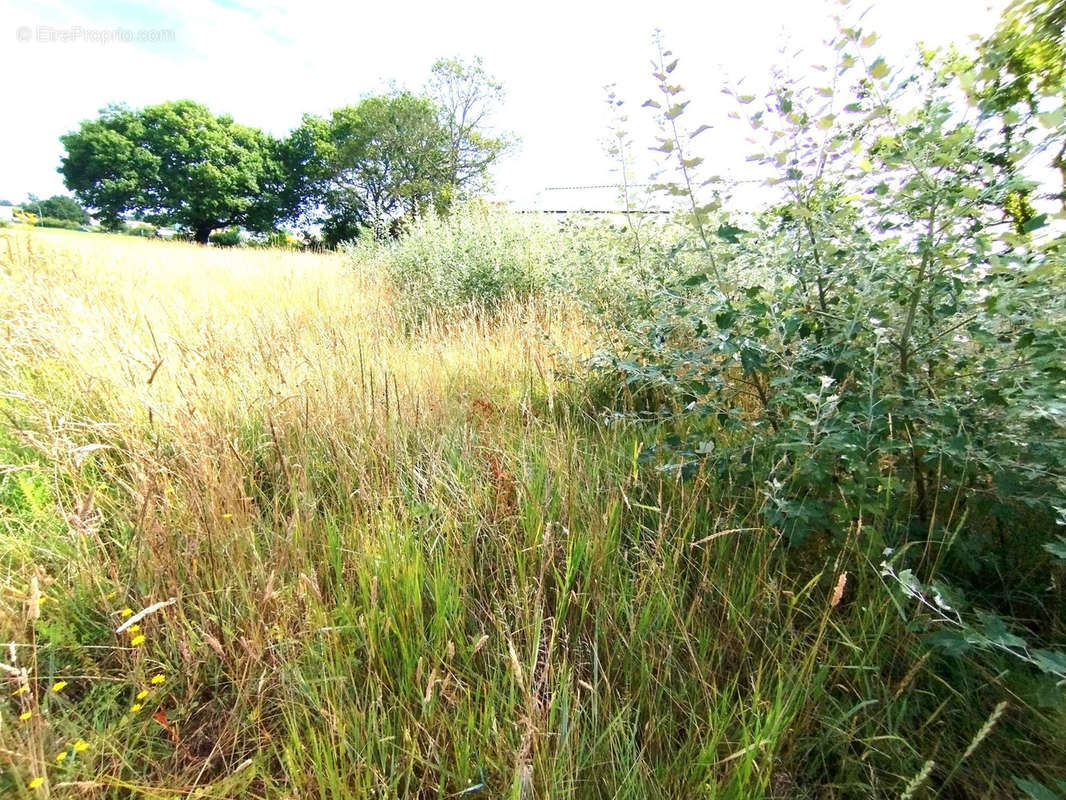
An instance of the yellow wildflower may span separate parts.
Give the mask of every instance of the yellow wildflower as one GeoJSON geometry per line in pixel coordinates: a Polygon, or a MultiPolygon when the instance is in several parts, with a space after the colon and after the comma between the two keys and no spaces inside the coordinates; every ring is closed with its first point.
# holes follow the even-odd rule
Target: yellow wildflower
{"type": "Polygon", "coordinates": [[[139,712],[142,708],[142,704],[138,703],[134,703],[130,709],[131,713],[135,713],[139,712]]]}
{"type": "Polygon", "coordinates": [[[30,688],[26,685],[22,685],[12,692],[12,696],[16,696],[28,693],[30,688]]]}
{"type": "Polygon", "coordinates": [[[131,640],[131,645],[135,647],[140,645],[144,643],[145,639],[144,635],[140,634],[134,636],[131,640]]]}
{"type": "Polygon", "coordinates": [[[83,752],[89,748],[89,744],[81,739],[79,739],[74,742],[73,747],[74,752],[79,753],[83,752]]]}
{"type": "Polygon", "coordinates": [[[150,683],[156,685],[164,683],[166,679],[164,674],[156,674],[151,678],[150,683]]]}
{"type": "Polygon", "coordinates": [[[67,686],[67,682],[62,680],[56,682],[52,685],[51,690],[54,693],[59,693],[67,686]]]}
{"type": "Polygon", "coordinates": [[[128,627],[127,631],[131,636],[139,631],[140,631],[140,627],[137,623],[128,627]]]}
{"type": "Polygon", "coordinates": [[[133,611],[131,608],[127,607],[121,610],[120,614],[122,618],[127,618],[133,615],[133,611]]]}
{"type": "Polygon", "coordinates": [[[34,712],[30,711],[26,711],[19,715],[19,720],[25,722],[32,718],[34,712]]]}
{"type": "Polygon", "coordinates": [[[33,790],[39,788],[43,784],[44,780],[40,777],[36,777],[31,780],[27,785],[27,789],[33,790]]]}
{"type": "Polygon", "coordinates": [[[62,763],[67,758],[68,754],[66,751],[60,751],[55,757],[55,762],[58,764],[62,763]]]}
{"type": "Polygon", "coordinates": [[[146,698],[149,694],[148,690],[141,690],[136,696],[136,700],[142,700],[146,698]]]}

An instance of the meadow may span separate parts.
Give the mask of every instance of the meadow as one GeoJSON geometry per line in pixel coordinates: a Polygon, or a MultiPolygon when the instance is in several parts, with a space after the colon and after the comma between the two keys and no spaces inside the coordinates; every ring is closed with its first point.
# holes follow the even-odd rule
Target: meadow
{"type": "Polygon", "coordinates": [[[689,478],[648,467],[638,455],[659,433],[657,424],[614,422],[597,412],[597,386],[583,375],[604,324],[570,296],[548,293],[506,298],[497,307],[415,319],[403,310],[403,287],[365,256],[215,248],[89,233],[0,231],[0,627],[5,693],[0,705],[0,791],[6,797],[297,798],[394,797],[683,798],[1005,797],[1018,793],[1018,780],[1061,780],[1066,759],[1062,704],[1040,701],[1041,683],[1005,657],[962,658],[930,648],[863,547],[789,550],[752,503],[710,471],[689,478]]]}

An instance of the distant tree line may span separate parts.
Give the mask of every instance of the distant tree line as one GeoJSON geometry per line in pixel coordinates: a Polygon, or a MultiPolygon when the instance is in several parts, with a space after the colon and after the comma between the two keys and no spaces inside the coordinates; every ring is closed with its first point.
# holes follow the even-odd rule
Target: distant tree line
{"type": "Polygon", "coordinates": [[[264,234],[284,225],[319,227],[324,243],[330,246],[357,237],[363,229],[392,232],[431,209],[443,214],[455,199],[473,194],[487,186],[489,170],[509,145],[507,137],[488,134],[488,122],[504,96],[502,86],[485,70],[480,60],[443,59],[435,63],[423,93],[398,90],[365,98],[326,117],[306,115],[299,126],[283,139],[238,123],[188,99],[135,109],[114,104],[60,139],[67,151],[59,169],[67,187],[106,227],[119,228],[128,217],[183,228],[199,243],[207,243],[214,230],[237,227],[264,234]]]}
{"type": "Polygon", "coordinates": [[[72,223],[76,225],[87,225],[90,221],[90,214],[73,198],[62,195],[55,195],[46,199],[40,199],[31,194],[25,202],[21,204],[20,208],[33,214],[42,219],[52,219],[72,223]]]}

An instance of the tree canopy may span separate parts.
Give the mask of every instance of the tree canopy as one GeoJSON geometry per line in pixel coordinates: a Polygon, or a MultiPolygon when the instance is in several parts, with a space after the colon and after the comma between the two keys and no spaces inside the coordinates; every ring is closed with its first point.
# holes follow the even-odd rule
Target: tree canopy
{"type": "Polygon", "coordinates": [[[189,227],[198,242],[205,243],[213,229],[237,224],[252,230],[268,230],[284,212],[286,178],[282,144],[261,131],[238,124],[226,115],[215,116],[206,107],[186,99],[133,110],[118,105],[107,108],[98,119],[82,123],[79,129],[60,138],[67,150],[60,169],[68,186],[84,204],[97,209],[104,223],[116,227],[128,213],[152,222],[189,227]]]}
{"type": "Polygon", "coordinates": [[[446,165],[447,179],[461,196],[484,188],[490,168],[511,145],[511,138],[502,135],[492,136],[486,128],[505,96],[503,85],[486,71],[479,57],[469,64],[457,58],[439,60],[433,65],[426,92],[437,107],[438,120],[447,137],[446,165]]]}
{"type": "Polygon", "coordinates": [[[313,207],[327,244],[354,239],[362,227],[393,228],[404,220],[415,220],[430,209],[443,214],[456,196],[467,196],[487,186],[489,170],[507,146],[506,139],[490,137],[485,131],[486,122],[503,92],[478,63],[472,68],[455,60],[437,62],[426,96],[404,91],[363,98],[358,104],[336,109],[328,119],[308,116],[291,138],[314,151],[304,166],[308,184],[302,193],[306,205],[313,207]]]}
{"type": "Polygon", "coordinates": [[[59,169],[67,186],[83,204],[94,210],[106,226],[117,227],[130,217],[189,229],[197,241],[206,244],[213,230],[237,226],[266,233],[281,224],[301,222],[319,226],[328,245],[355,238],[364,227],[392,230],[432,209],[443,214],[455,196],[467,196],[488,186],[488,172],[510,142],[488,134],[487,123],[503,97],[503,87],[486,72],[479,59],[470,64],[453,59],[437,61],[423,94],[396,90],[334,110],[327,118],[308,115],[290,135],[280,140],[186,99],[137,109],[113,105],[60,139],[68,151],[59,169]]]}
{"type": "Polygon", "coordinates": [[[306,116],[302,128],[294,136],[313,143],[314,153],[309,171],[310,199],[317,207],[317,221],[321,222],[324,238],[332,244],[356,237],[362,226],[381,226],[402,217],[414,219],[431,207],[441,210],[446,208],[452,192],[447,173],[447,136],[437,121],[436,109],[428,99],[404,91],[389,95],[368,97],[355,104],[335,110],[329,119],[306,116]]]}

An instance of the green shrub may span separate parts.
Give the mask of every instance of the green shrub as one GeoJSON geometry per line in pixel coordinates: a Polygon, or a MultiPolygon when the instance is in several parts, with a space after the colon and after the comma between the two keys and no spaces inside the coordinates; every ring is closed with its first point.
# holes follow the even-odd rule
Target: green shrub
{"type": "Polygon", "coordinates": [[[268,234],[260,240],[253,239],[248,242],[250,246],[271,248],[288,249],[298,249],[303,246],[300,240],[288,232],[283,230],[277,230],[268,234]]]}
{"type": "MultiPolygon", "coordinates": [[[[633,262],[632,244],[622,229],[599,217],[577,217],[562,220],[548,215],[515,213],[497,205],[478,201],[456,206],[447,217],[427,216],[397,238],[364,236],[344,249],[356,268],[381,268],[400,289],[399,300],[413,316],[459,313],[472,307],[492,311],[508,299],[522,300],[537,296],[562,295],[595,304],[603,312],[615,301],[636,290],[644,276],[633,262]]],[[[667,241],[668,231],[659,230],[659,241],[667,241]]]]}
{"type": "Polygon", "coordinates": [[[240,228],[232,227],[225,230],[212,234],[209,238],[210,243],[219,247],[233,247],[240,246],[243,241],[240,228]]]}
{"type": "Polygon", "coordinates": [[[62,219],[50,217],[41,217],[37,224],[40,227],[55,228],[71,230],[79,230],[83,229],[83,225],[76,221],[66,219],[62,219]]]}
{"type": "Polygon", "coordinates": [[[550,247],[544,247],[551,235],[537,226],[484,203],[476,203],[458,209],[447,218],[428,216],[395,241],[364,236],[348,247],[348,252],[357,263],[380,262],[398,287],[403,287],[407,302],[424,310],[447,311],[470,305],[493,308],[509,297],[523,297],[542,292],[548,284],[552,261],[550,247]]]}
{"type": "Polygon", "coordinates": [[[119,228],[119,232],[126,235],[153,238],[157,236],[155,227],[146,223],[125,223],[119,228]]]}
{"type": "Polygon", "coordinates": [[[764,151],[752,157],[774,175],[765,190],[774,201],[759,215],[735,219],[696,195],[698,159],[688,152],[683,100],[670,69],[659,68],[665,152],[675,160],[678,179],[667,188],[689,199],[690,259],[660,289],[629,297],[614,344],[597,363],[618,380],[626,411],[674,420],[677,433],[645,451],[645,461],[681,478],[710,473],[727,483],[790,545],[823,554],[856,544],[873,564],[890,555],[883,574],[906,601],[938,597],[915,611],[930,623],[948,625],[939,642],[955,650],[994,647],[1009,651],[1057,678],[1066,675],[1066,659],[1050,653],[1035,658],[1025,635],[1008,634],[999,613],[1024,621],[1036,641],[1061,641],[1066,625],[1054,531],[1066,522],[1066,365],[1066,238],[1017,195],[1049,196],[1027,173],[1040,175],[1040,154],[1060,150],[1066,130],[1045,124],[1044,110],[1058,106],[1062,81],[1041,94],[1004,105],[982,85],[984,66],[951,54],[894,74],[882,59],[863,59],[874,39],[844,28],[838,41],[837,86],[858,85],[856,92],[782,82],[763,98],[736,97],[764,151]]]}

